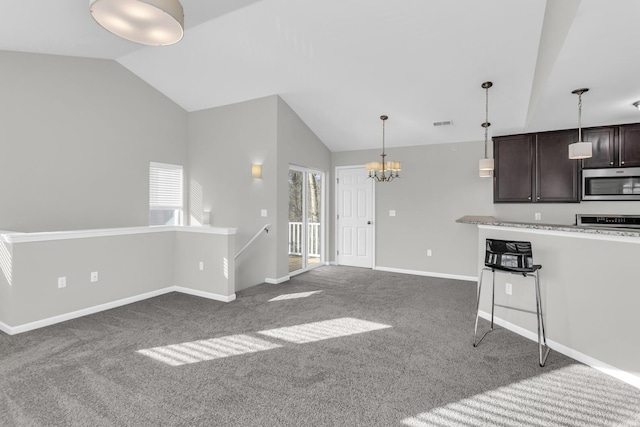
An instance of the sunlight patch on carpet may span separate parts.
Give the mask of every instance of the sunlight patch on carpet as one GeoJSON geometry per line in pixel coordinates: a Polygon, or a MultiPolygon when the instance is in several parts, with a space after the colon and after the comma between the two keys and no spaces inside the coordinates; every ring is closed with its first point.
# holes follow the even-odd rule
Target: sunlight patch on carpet
{"type": "Polygon", "coordinates": [[[267,301],[270,302],[284,300],[294,299],[301,298],[305,298],[317,293],[322,292],[320,289],[316,291],[302,292],[298,293],[284,294],[273,298],[267,301]]]}
{"type": "Polygon", "coordinates": [[[268,350],[281,347],[280,345],[246,335],[235,335],[225,337],[212,339],[195,341],[147,349],[139,350],[137,352],[144,355],[172,366],[176,366],[227,357],[268,350]]]}
{"type": "Polygon", "coordinates": [[[388,328],[392,326],[383,324],[361,320],[353,318],[340,318],[338,319],[328,320],[262,331],[257,332],[260,334],[286,341],[294,343],[305,343],[346,336],[388,328]]]}
{"type": "Polygon", "coordinates": [[[640,400],[632,393],[631,388],[625,385],[618,387],[612,386],[610,379],[597,371],[586,366],[576,364],[499,388],[402,420],[403,424],[411,427],[454,426],[505,426],[587,425],[595,427],[640,425],[640,400]]]}

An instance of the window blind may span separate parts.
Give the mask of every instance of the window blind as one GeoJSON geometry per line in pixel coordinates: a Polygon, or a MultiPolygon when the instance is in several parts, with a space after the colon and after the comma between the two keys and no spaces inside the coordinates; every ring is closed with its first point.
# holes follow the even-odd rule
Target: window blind
{"type": "Polygon", "coordinates": [[[150,209],[182,209],[183,199],[183,170],[182,166],[178,165],[167,164],[151,162],[149,171],[150,193],[150,209]]]}

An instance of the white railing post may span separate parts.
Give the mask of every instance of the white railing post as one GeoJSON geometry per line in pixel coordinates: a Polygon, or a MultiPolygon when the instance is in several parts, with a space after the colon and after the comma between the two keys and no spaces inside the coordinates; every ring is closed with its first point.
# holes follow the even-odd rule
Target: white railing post
{"type": "MultiPolygon", "coordinates": [[[[302,255],[303,245],[302,246],[303,228],[303,222],[289,222],[289,235],[288,239],[289,243],[289,255],[302,255]]],[[[314,257],[320,257],[321,244],[320,227],[320,223],[309,223],[308,226],[307,245],[308,255],[314,257]]]]}

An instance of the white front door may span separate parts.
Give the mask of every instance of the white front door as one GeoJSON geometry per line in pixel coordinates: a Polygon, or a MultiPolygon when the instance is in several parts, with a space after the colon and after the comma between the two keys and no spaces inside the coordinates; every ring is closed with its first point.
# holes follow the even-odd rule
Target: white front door
{"type": "Polygon", "coordinates": [[[337,173],[338,178],[337,187],[337,225],[338,234],[337,261],[339,265],[373,268],[374,260],[373,250],[374,246],[373,238],[374,234],[374,221],[373,180],[368,178],[365,167],[355,167],[353,168],[338,168],[337,173]]]}

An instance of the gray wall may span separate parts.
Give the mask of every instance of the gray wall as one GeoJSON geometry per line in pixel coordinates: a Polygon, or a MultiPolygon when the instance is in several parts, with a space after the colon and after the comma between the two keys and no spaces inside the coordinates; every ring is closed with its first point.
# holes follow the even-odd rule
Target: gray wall
{"type": "MultiPolygon", "coordinates": [[[[278,96],[277,140],[278,146],[278,167],[277,178],[278,186],[277,203],[279,212],[277,226],[277,275],[271,277],[276,278],[286,277],[289,273],[288,268],[288,210],[289,204],[288,173],[290,165],[303,166],[325,172],[325,182],[332,182],[331,163],[331,154],[328,149],[289,106],[278,96]]],[[[325,222],[330,222],[331,218],[327,205],[325,208],[325,222]]],[[[325,190],[325,206],[332,195],[325,190]]],[[[329,242],[327,229],[325,229],[325,242],[329,242]]],[[[327,252],[325,247],[325,257],[327,252]]]]}
{"type": "Polygon", "coordinates": [[[148,225],[148,169],[150,161],[184,164],[186,159],[186,112],[115,61],[0,51],[0,66],[3,76],[0,80],[1,104],[0,146],[3,157],[0,172],[0,191],[3,201],[0,205],[0,229],[29,232],[148,225]]]}
{"type": "MultiPolygon", "coordinates": [[[[483,154],[483,146],[480,141],[455,144],[443,144],[387,149],[388,159],[401,161],[403,168],[400,178],[389,183],[375,183],[376,219],[376,266],[473,277],[477,275],[477,231],[472,227],[455,223],[456,219],[467,214],[494,215],[491,179],[477,177],[478,160],[483,154]],[[390,217],[388,210],[396,210],[396,217],[390,217]],[[431,249],[433,255],[427,258],[427,249],[431,249]]],[[[380,149],[349,152],[332,153],[332,166],[363,165],[367,162],[379,159],[380,149]]],[[[332,226],[331,258],[335,261],[335,230],[332,226]]],[[[332,201],[336,191],[332,187],[332,201]]]]}
{"type": "Polygon", "coordinates": [[[0,320],[10,326],[16,326],[142,294],[174,285],[174,232],[155,233],[26,243],[13,244],[13,283],[10,297],[11,305],[0,320]],[[57,277],[67,276],[66,288],[57,289],[57,277]],[[99,273],[99,282],[90,283],[90,274],[93,270],[99,273]]]}
{"type": "Polygon", "coordinates": [[[175,238],[174,262],[175,268],[174,285],[224,296],[234,295],[235,291],[235,264],[234,260],[235,250],[234,245],[235,241],[234,236],[187,232],[177,232],[175,238]],[[203,270],[200,270],[199,262],[203,262],[203,270]]]}
{"type": "MultiPolygon", "coordinates": [[[[264,224],[271,223],[274,227],[270,233],[261,235],[236,261],[236,291],[260,283],[267,277],[276,278],[276,264],[277,182],[277,95],[245,102],[189,113],[189,142],[188,147],[189,187],[201,187],[203,209],[211,211],[211,225],[237,228],[235,247],[240,250],[264,224]],[[261,180],[251,178],[251,167],[254,162],[263,164],[261,180]],[[267,209],[267,218],[261,217],[261,209],[267,209]]],[[[197,196],[190,199],[190,207],[198,206],[197,196]]],[[[197,217],[199,212],[190,212],[190,216],[197,217]]]]}
{"type": "Polygon", "coordinates": [[[273,224],[270,233],[261,235],[236,261],[236,291],[264,282],[265,278],[278,279],[288,276],[287,252],[288,232],[288,172],[290,163],[330,172],[330,152],[293,111],[279,96],[271,96],[241,103],[189,113],[189,144],[188,148],[190,185],[201,190],[191,192],[190,215],[197,221],[200,209],[211,210],[211,225],[238,228],[235,250],[240,250],[265,223],[273,224]],[[262,164],[262,179],[252,179],[251,166],[254,162],[262,164]],[[266,218],[260,216],[262,209],[266,209],[268,214],[266,218]],[[201,191],[203,201],[195,200],[201,191]]]}

